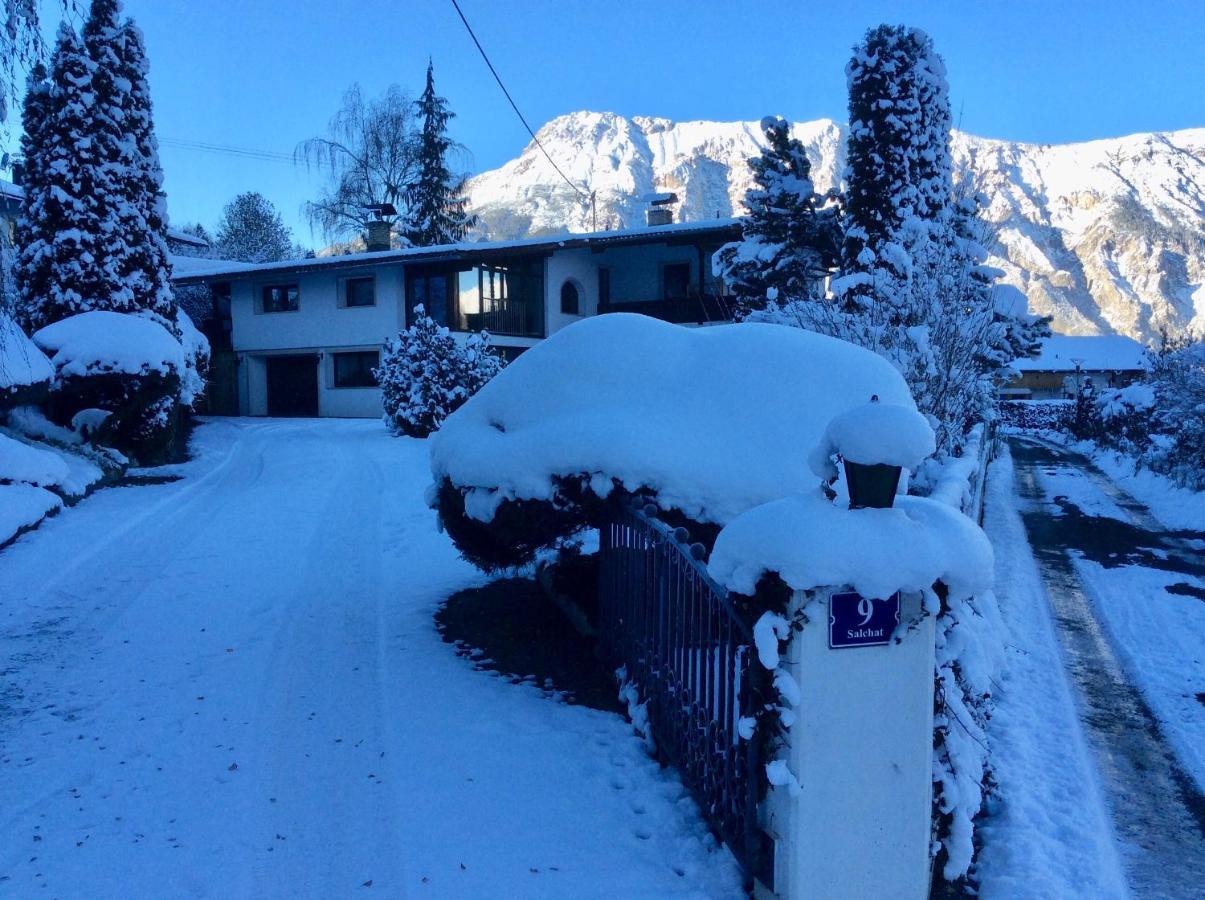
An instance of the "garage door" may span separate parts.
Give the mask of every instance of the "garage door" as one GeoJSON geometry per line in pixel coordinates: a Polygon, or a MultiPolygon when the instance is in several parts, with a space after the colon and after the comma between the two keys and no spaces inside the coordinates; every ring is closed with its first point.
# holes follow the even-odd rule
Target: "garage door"
{"type": "Polygon", "coordinates": [[[275,356],[267,357],[267,410],[270,417],[316,417],[318,413],[318,356],[314,354],[275,356]]]}

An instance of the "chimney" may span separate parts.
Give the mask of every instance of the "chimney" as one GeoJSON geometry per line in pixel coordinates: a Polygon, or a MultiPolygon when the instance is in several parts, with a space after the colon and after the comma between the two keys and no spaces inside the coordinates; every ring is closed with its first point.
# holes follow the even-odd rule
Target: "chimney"
{"type": "Polygon", "coordinates": [[[678,196],[673,193],[656,193],[647,195],[643,198],[649,205],[646,215],[648,226],[668,225],[673,223],[673,212],[670,206],[678,202],[678,196]]]}
{"type": "Polygon", "coordinates": [[[397,215],[397,209],[390,203],[370,204],[365,209],[372,214],[373,218],[367,222],[366,234],[365,234],[367,252],[387,251],[391,249],[391,219],[397,215]]]}
{"type": "Polygon", "coordinates": [[[389,222],[382,220],[376,220],[368,222],[366,237],[366,248],[368,252],[379,251],[391,250],[391,226],[389,222]]]}

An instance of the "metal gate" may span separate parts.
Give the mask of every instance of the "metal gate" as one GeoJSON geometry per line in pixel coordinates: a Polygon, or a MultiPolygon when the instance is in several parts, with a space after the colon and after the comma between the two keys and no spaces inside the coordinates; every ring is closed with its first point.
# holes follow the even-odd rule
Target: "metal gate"
{"type": "Polygon", "coordinates": [[[686,529],[673,529],[651,515],[655,508],[620,507],[600,532],[600,646],[609,664],[623,667],[647,708],[653,738],[663,759],[676,768],[709,822],[741,864],[748,881],[765,875],[769,854],[757,818],[760,760],[757,742],[740,738],[741,718],[751,719],[763,693],[762,680],[767,674],[757,662],[751,629],[737,614],[726,590],[709,577],[697,546],[692,549],[686,529]]]}

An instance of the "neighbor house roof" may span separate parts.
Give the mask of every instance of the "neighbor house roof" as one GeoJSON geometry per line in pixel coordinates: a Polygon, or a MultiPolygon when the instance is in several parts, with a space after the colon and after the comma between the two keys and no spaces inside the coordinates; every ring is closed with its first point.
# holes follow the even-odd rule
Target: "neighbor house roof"
{"type": "Polygon", "coordinates": [[[554,237],[537,237],[506,241],[463,242],[451,244],[288,260],[270,263],[252,264],[215,260],[209,261],[195,260],[197,264],[178,269],[173,280],[179,284],[259,273],[285,274],[329,268],[349,268],[395,262],[433,262],[521,252],[537,254],[555,250],[588,247],[600,250],[625,244],[662,243],[691,243],[707,237],[723,241],[738,239],[742,219],[728,218],[610,231],[559,235],[554,237]],[[212,266],[200,265],[204,262],[213,262],[212,266]]]}
{"type": "Polygon", "coordinates": [[[1077,362],[1083,371],[1104,371],[1137,370],[1145,368],[1145,347],[1134,339],[1119,335],[1080,336],[1053,335],[1046,340],[1039,357],[1021,359],[1016,362],[1016,368],[1022,371],[1076,371],[1077,362]]]}

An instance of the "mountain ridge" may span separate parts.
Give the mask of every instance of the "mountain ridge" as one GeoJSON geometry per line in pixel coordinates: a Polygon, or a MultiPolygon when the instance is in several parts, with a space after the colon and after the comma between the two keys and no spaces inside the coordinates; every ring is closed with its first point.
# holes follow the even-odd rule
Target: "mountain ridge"
{"type": "MultiPolygon", "coordinates": [[[[1205,331],[1205,127],[1062,144],[1035,144],[954,132],[951,142],[956,171],[989,198],[984,217],[993,225],[990,262],[1029,297],[1032,311],[1053,316],[1056,330],[1073,334],[1120,333],[1151,343],[1161,329],[1205,331]]],[[[582,111],[556,117],[539,129],[537,137],[568,178],[597,192],[597,227],[633,227],[643,223],[643,194],[671,189],[680,195],[679,218],[685,222],[739,215],[751,178],[745,161],[763,145],[758,122],[676,121],[668,118],[582,111]]],[[[470,207],[481,217],[484,233],[495,238],[591,230],[592,210],[556,173],[532,141],[517,158],[469,180],[470,207]]],[[[792,124],[792,131],[806,146],[818,191],[836,186],[844,163],[845,126],[829,118],[792,124]]]]}

